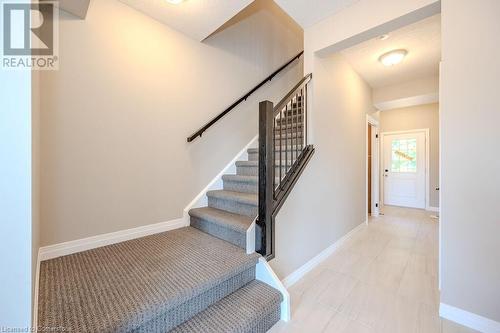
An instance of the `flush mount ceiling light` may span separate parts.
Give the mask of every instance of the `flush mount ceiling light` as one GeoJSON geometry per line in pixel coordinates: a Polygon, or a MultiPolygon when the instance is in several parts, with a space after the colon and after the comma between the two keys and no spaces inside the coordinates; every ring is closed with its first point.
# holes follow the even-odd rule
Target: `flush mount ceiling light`
{"type": "Polygon", "coordinates": [[[383,65],[388,67],[393,66],[400,63],[408,53],[408,51],[404,49],[397,49],[399,50],[394,50],[386,53],[380,56],[379,60],[383,65]]]}
{"type": "Polygon", "coordinates": [[[168,2],[172,4],[179,4],[185,0],[165,0],[168,2]]]}

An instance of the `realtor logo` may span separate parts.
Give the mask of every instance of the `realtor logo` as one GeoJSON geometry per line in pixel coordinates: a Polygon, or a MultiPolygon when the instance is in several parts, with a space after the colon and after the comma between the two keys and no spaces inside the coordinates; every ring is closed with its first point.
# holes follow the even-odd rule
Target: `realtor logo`
{"type": "Polygon", "coordinates": [[[3,48],[1,65],[3,69],[37,69],[52,70],[58,68],[58,12],[54,3],[49,1],[37,2],[31,2],[2,2],[2,46],[3,48]]]}

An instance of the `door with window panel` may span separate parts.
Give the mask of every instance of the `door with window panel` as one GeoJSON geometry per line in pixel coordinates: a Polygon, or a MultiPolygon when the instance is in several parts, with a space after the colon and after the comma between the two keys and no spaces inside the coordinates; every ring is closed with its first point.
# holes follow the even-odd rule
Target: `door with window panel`
{"type": "Polygon", "coordinates": [[[425,208],[426,178],[426,137],[425,132],[413,132],[415,133],[393,134],[384,134],[384,159],[383,163],[384,197],[384,204],[397,206],[419,208],[425,208]]]}

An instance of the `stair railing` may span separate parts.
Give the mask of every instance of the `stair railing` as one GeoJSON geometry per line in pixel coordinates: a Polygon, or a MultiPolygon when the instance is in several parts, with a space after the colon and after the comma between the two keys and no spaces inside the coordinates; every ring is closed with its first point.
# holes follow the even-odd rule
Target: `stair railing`
{"type": "Polygon", "coordinates": [[[312,74],[308,74],[274,107],[271,101],[264,101],[259,103],[259,177],[258,202],[259,206],[256,227],[256,250],[268,260],[274,259],[275,241],[275,217],[314,153],[314,147],[308,143],[308,135],[307,130],[308,120],[307,93],[308,85],[312,78],[312,74]]]}
{"type": "Polygon", "coordinates": [[[258,90],[268,82],[273,81],[271,80],[303,55],[304,51],[301,51],[296,55],[281,66],[272,73],[249,91],[244,95],[237,100],[223,111],[187,138],[187,142],[192,142],[198,137],[202,137],[203,133],[240,104],[247,100],[250,96],[258,90]]]}

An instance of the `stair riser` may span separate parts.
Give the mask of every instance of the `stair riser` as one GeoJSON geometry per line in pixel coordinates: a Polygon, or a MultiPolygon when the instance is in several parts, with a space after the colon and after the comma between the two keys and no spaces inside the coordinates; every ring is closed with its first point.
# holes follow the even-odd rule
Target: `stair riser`
{"type": "Polygon", "coordinates": [[[223,199],[212,197],[208,197],[208,206],[213,208],[220,209],[225,211],[242,215],[254,218],[258,213],[258,206],[254,205],[242,203],[231,200],[223,199]]]}
{"type": "MultiPolygon", "coordinates": [[[[242,182],[236,181],[224,180],[223,183],[223,189],[225,190],[239,192],[257,194],[258,192],[258,185],[255,181],[255,183],[251,182],[242,182]]],[[[257,157],[258,159],[258,154],[257,157]]]]}
{"type": "Polygon", "coordinates": [[[254,333],[265,333],[269,331],[274,325],[280,321],[281,313],[281,308],[279,302],[278,304],[274,306],[274,309],[263,317],[261,319],[249,332],[254,333]]]}
{"type": "Polygon", "coordinates": [[[248,153],[248,160],[251,161],[258,161],[258,153],[248,153]]]}
{"type": "Polygon", "coordinates": [[[268,332],[271,327],[280,320],[282,298],[278,291],[267,286],[262,288],[263,282],[252,281],[246,286],[224,299],[214,305],[191,320],[175,328],[171,333],[220,333],[224,332],[243,333],[263,333],[268,332]]]}
{"type": "MultiPolygon", "coordinates": [[[[237,173],[238,175],[253,176],[258,176],[258,167],[256,166],[245,166],[241,167],[237,167],[237,173]]],[[[276,167],[275,170],[275,174],[278,175],[279,173],[279,167],[276,167]]],[[[286,169],[283,166],[282,170],[282,174],[284,174],[286,169]]]]}
{"type": "Polygon", "coordinates": [[[162,314],[134,329],[130,330],[123,330],[123,332],[146,333],[163,333],[168,331],[181,324],[220,300],[246,285],[248,283],[255,279],[255,266],[254,266],[238,274],[219,284],[213,288],[195,297],[173,309],[162,314]]]}
{"type": "Polygon", "coordinates": [[[237,246],[246,250],[246,233],[237,231],[233,229],[225,227],[207,220],[194,217],[190,217],[190,224],[191,226],[211,235],[218,238],[226,241],[237,246]]]}

